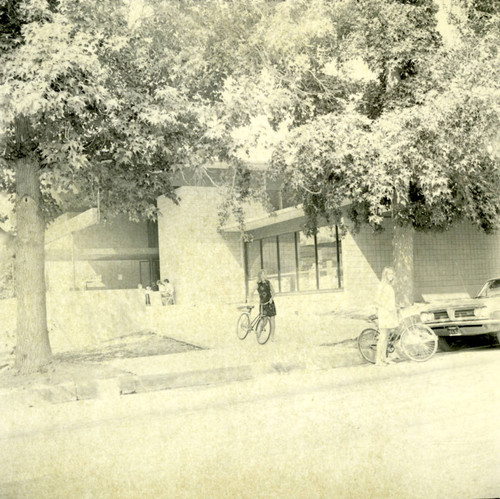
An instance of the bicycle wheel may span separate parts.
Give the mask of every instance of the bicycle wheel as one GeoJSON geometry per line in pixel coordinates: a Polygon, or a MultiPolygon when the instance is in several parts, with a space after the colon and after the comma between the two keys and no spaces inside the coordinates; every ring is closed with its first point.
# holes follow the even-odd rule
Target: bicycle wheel
{"type": "Polygon", "coordinates": [[[257,340],[259,344],[265,344],[269,339],[271,335],[272,331],[272,327],[271,322],[268,317],[262,316],[259,320],[257,324],[256,329],[257,340]]]}
{"type": "Polygon", "coordinates": [[[237,330],[236,332],[239,339],[241,340],[245,339],[248,334],[250,330],[250,318],[248,313],[242,313],[237,322],[237,330]]]}
{"type": "Polygon", "coordinates": [[[423,362],[429,360],[436,352],[438,344],[438,338],[432,329],[422,324],[414,324],[409,326],[402,332],[400,340],[402,349],[406,356],[412,360],[419,362],[423,362]]]}
{"type": "Polygon", "coordinates": [[[377,330],[372,328],[369,328],[362,331],[358,337],[357,344],[358,342],[358,348],[363,358],[367,361],[371,363],[375,363],[376,357],[376,353],[378,337],[379,334],[377,330]]]}

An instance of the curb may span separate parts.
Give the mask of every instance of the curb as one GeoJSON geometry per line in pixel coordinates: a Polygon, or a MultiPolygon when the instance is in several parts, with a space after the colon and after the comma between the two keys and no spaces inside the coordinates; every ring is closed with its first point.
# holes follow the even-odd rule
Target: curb
{"type": "Polygon", "coordinates": [[[237,366],[239,367],[218,368],[207,370],[172,373],[155,375],[135,376],[122,376],[117,379],[117,384],[120,395],[127,395],[180,388],[211,385],[237,381],[246,381],[254,378],[254,374],[251,366],[237,366]]]}
{"type": "MultiPolygon", "coordinates": [[[[51,385],[47,384],[15,389],[0,389],[0,405],[7,407],[11,404],[19,404],[31,406],[40,403],[56,404],[86,400],[99,399],[114,400],[122,396],[193,387],[204,387],[251,380],[261,376],[276,374],[288,374],[292,372],[321,371],[364,365],[370,367],[360,356],[356,350],[317,355],[309,363],[297,361],[283,362],[274,362],[199,370],[145,375],[123,374],[114,377],[97,379],[80,382],[68,382],[51,385]]],[[[404,367],[404,372],[418,374],[426,363],[410,362],[402,362],[400,367],[404,367]]],[[[377,378],[394,376],[394,372],[389,366],[388,370],[377,370],[377,378]]],[[[433,368],[436,371],[449,368],[449,362],[441,362],[433,368]]],[[[352,372],[349,380],[366,378],[365,374],[352,372]]],[[[451,357],[435,357],[441,361],[448,359],[453,362],[451,357]]],[[[471,360],[461,365],[476,365],[471,360]]]]}
{"type": "Polygon", "coordinates": [[[183,388],[210,386],[251,380],[263,375],[276,374],[287,374],[292,372],[308,370],[315,371],[354,366],[364,363],[357,351],[331,354],[326,352],[316,356],[309,362],[293,360],[289,362],[280,361],[227,367],[216,367],[208,369],[144,375],[122,374],[114,377],[75,382],[73,381],[56,384],[46,384],[14,389],[0,389],[0,405],[7,406],[14,403],[29,405],[40,403],[58,404],[62,403],[96,399],[115,399],[122,396],[183,388]]]}

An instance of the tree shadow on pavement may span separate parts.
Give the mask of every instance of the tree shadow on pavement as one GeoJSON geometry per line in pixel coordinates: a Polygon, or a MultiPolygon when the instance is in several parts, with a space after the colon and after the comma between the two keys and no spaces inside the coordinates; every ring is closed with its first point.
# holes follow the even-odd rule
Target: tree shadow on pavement
{"type": "Polygon", "coordinates": [[[130,334],[113,339],[103,343],[97,347],[78,351],[74,351],[61,353],[54,356],[55,360],[71,362],[88,361],[95,362],[99,362],[123,358],[132,358],[179,353],[195,350],[200,350],[200,347],[168,337],[158,335],[154,332],[147,331],[130,334]]]}
{"type": "Polygon", "coordinates": [[[56,384],[64,382],[73,382],[114,377],[122,372],[117,368],[105,363],[117,359],[146,357],[179,353],[201,349],[200,347],[157,334],[149,331],[143,331],[106,341],[95,347],[54,354],[52,362],[39,372],[28,374],[20,374],[14,368],[14,356],[12,351],[0,362],[0,389],[8,389],[21,387],[26,388],[32,385],[41,384],[56,384]]]}

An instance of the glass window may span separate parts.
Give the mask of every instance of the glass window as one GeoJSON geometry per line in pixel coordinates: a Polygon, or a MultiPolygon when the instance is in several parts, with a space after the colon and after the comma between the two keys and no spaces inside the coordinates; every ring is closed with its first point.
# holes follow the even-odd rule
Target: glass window
{"type": "Polygon", "coordinates": [[[320,289],[333,289],[339,287],[339,281],[337,259],[337,245],[335,229],[332,229],[327,227],[323,227],[318,230],[316,237],[317,245],[318,263],[319,285],[320,289]]]}
{"type": "Polygon", "coordinates": [[[247,252],[246,251],[247,264],[247,276],[250,283],[254,282],[256,280],[259,269],[260,271],[261,265],[260,244],[260,240],[255,240],[246,244],[247,252]]]}
{"type": "Polygon", "coordinates": [[[279,273],[278,264],[277,241],[277,237],[270,237],[268,238],[262,239],[262,247],[263,267],[266,271],[267,277],[272,284],[277,293],[279,289],[279,273]]]}
{"type": "Polygon", "coordinates": [[[293,292],[297,291],[297,275],[296,256],[295,233],[291,233],[278,236],[279,250],[280,272],[280,291],[285,293],[288,292],[293,292]]]}
{"type": "Polygon", "coordinates": [[[298,235],[298,263],[299,285],[299,291],[312,290],[317,290],[316,264],[316,256],[315,241],[314,237],[306,237],[304,233],[300,232],[298,235]]]}
{"type": "Polygon", "coordinates": [[[266,238],[247,243],[246,248],[246,255],[247,275],[249,282],[249,288],[253,287],[259,270],[262,268],[266,269],[268,277],[277,292],[287,293],[299,291],[310,291],[320,289],[336,289],[342,286],[342,255],[340,241],[337,240],[337,229],[333,228],[321,227],[315,237],[307,237],[301,232],[294,232],[266,238]]]}

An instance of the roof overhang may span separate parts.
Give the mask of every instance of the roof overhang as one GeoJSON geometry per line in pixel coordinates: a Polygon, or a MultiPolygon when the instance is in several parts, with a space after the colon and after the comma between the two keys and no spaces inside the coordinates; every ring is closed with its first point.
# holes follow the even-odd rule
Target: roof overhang
{"type": "Polygon", "coordinates": [[[69,261],[73,260],[94,261],[123,260],[142,260],[157,259],[159,256],[159,248],[107,248],[75,249],[74,253],[71,252],[71,249],[61,248],[46,250],[46,261],[69,261]]]}
{"type": "Polygon", "coordinates": [[[68,214],[64,214],[56,219],[47,229],[45,235],[45,244],[48,244],[56,240],[66,236],[74,232],[80,231],[88,227],[95,225],[99,223],[99,212],[97,208],[91,208],[82,213],[72,217],[68,214]]]}
{"type": "MultiPolygon", "coordinates": [[[[245,220],[245,231],[251,231],[295,220],[305,218],[305,214],[302,203],[295,207],[290,207],[278,210],[266,215],[245,220]]],[[[233,223],[224,225],[221,229],[222,232],[229,233],[240,232],[239,223],[233,223]]],[[[342,203],[341,208],[343,209],[351,204],[351,202],[347,200],[342,203]]]]}
{"type": "MultiPolygon", "coordinates": [[[[250,231],[255,230],[273,225],[304,217],[305,215],[302,206],[285,208],[263,216],[247,219],[245,222],[245,230],[250,231]]],[[[240,228],[238,223],[234,223],[230,224],[227,224],[221,228],[221,232],[231,233],[240,232],[240,228]]]]}

